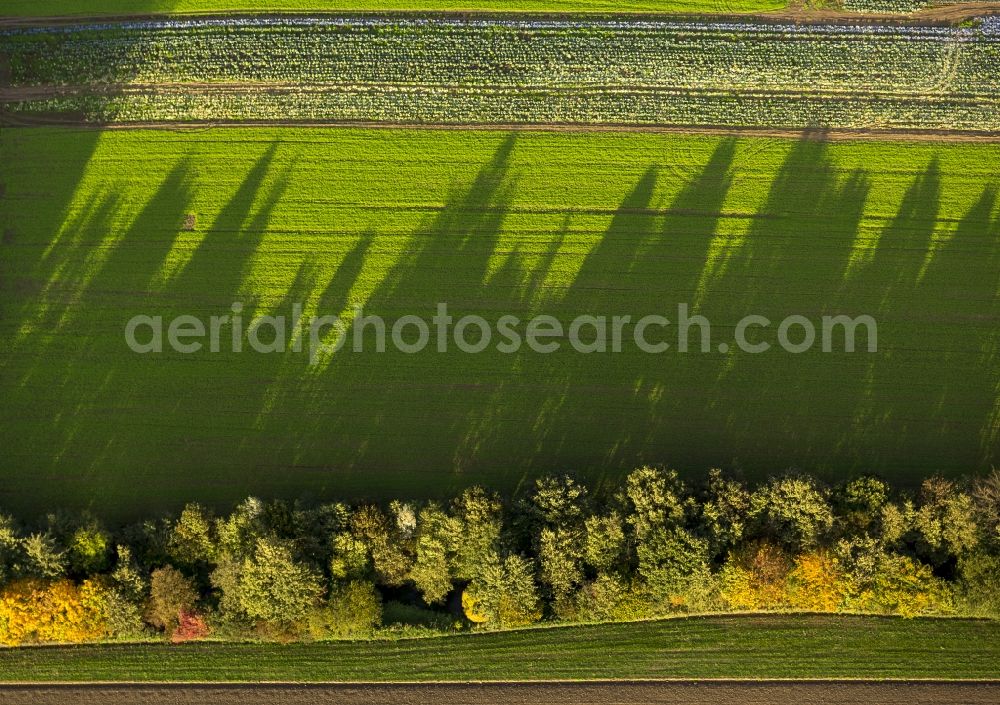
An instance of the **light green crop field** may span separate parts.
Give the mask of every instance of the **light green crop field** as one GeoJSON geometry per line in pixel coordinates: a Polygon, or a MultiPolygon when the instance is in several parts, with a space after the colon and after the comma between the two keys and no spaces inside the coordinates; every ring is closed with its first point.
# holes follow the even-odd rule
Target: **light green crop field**
{"type": "Polygon", "coordinates": [[[338,0],[193,0],[54,0],[5,0],[0,16],[20,17],[127,15],[158,13],[204,13],[237,12],[267,13],[282,12],[332,12],[437,11],[460,12],[576,12],[629,13],[652,12],[677,13],[744,13],[761,12],[783,8],[786,4],[780,0],[503,0],[338,0]]]}
{"type": "Polygon", "coordinates": [[[989,621],[828,616],[773,616],[691,618],[656,622],[567,627],[399,641],[281,645],[224,644],[88,646],[0,649],[0,681],[360,681],[465,681],[473,673],[477,680],[704,678],[858,678],[996,679],[1000,674],[1000,622],[989,621]]]}
{"type": "Polygon", "coordinates": [[[476,482],[506,490],[541,472],[575,470],[595,482],[645,463],[666,463],[699,477],[712,466],[742,469],[751,479],[797,467],[835,480],[852,473],[877,472],[904,486],[932,473],[968,474],[996,465],[1000,440],[1000,211],[1000,145],[863,142],[606,133],[256,128],[109,132],[33,127],[0,132],[0,506],[23,513],[84,505],[112,518],[177,507],[190,500],[226,504],[245,496],[428,497],[476,482]],[[132,316],[224,316],[242,302],[244,325],[263,314],[350,315],[356,305],[393,323],[406,314],[430,320],[443,302],[454,317],[550,314],[565,323],[578,316],[665,315],[676,323],[679,303],[711,321],[709,352],[693,327],[690,352],[679,352],[676,329],[649,328],[648,339],[675,341],[665,354],[642,353],[625,333],[622,352],[581,354],[564,342],[556,353],[497,351],[498,337],[480,354],[398,351],[375,352],[375,332],[311,363],[307,329],[302,352],[235,352],[224,327],[218,352],[137,354],[126,345],[125,328],[132,316]],[[860,328],[856,353],[845,353],[840,329],[830,351],[785,352],[776,345],[776,324],[788,315],[803,315],[819,329],[822,315],[872,315],[878,324],[876,353],[860,328]],[[748,336],[775,344],[764,354],[718,350],[734,341],[734,325],[751,313],[773,321],[748,336]]]}

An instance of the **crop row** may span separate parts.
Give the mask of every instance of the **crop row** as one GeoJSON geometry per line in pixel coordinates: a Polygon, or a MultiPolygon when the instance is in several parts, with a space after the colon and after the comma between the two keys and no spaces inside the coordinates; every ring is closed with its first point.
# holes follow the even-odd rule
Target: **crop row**
{"type": "Polygon", "coordinates": [[[870,85],[882,92],[946,94],[953,93],[997,94],[1000,90],[1000,35],[982,29],[896,28],[892,31],[863,31],[857,27],[815,27],[670,24],[625,26],[601,24],[539,27],[476,23],[419,23],[402,21],[385,25],[248,25],[82,29],[76,32],[30,33],[0,35],[0,52],[9,55],[11,80],[16,85],[47,85],[217,83],[476,86],[548,88],[579,87],[776,90],[853,90],[870,85]]]}
{"type": "Polygon", "coordinates": [[[588,123],[744,126],[915,129],[1000,130],[1000,99],[996,96],[939,97],[886,95],[746,92],[581,90],[568,91],[501,89],[363,88],[304,90],[131,91],[106,97],[88,94],[19,102],[8,107],[15,113],[60,113],[83,115],[87,121],[106,123],[189,121],[345,121],[460,124],[525,123],[584,124],[588,123]]]}

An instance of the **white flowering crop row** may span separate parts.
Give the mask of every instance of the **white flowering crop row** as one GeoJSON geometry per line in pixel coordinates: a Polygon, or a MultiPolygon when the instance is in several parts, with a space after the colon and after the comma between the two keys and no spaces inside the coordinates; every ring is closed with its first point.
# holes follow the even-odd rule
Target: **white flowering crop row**
{"type": "Polygon", "coordinates": [[[18,86],[73,86],[72,95],[18,103],[18,112],[51,111],[55,104],[102,121],[291,119],[414,122],[576,122],[792,126],[814,124],[848,127],[891,126],[921,128],[996,129],[995,101],[1000,92],[1000,33],[992,20],[974,28],[929,27],[589,21],[320,20],[193,20],[8,31],[0,35],[0,50],[9,57],[11,81],[18,86]]]}

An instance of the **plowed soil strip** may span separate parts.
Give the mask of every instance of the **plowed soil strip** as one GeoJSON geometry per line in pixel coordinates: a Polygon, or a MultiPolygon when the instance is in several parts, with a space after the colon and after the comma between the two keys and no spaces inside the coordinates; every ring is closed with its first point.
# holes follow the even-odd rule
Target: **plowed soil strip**
{"type": "Polygon", "coordinates": [[[200,703],[252,705],[271,704],[293,705],[332,702],[344,705],[382,705],[388,703],[448,705],[490,703],[572,705],[650,704],[721,705],[756,705],[802,703],[821,705],[868,703],[898,705],[992,704],[1000,701],[1000,682],[738,681],[653,682],[479,683],[461,684],[369,684],[317,685],[299,684],[182,685],[134,684],[93,685],[24,685],[0,687],[5,705],[119,704],[176,705],[200,703]]]}

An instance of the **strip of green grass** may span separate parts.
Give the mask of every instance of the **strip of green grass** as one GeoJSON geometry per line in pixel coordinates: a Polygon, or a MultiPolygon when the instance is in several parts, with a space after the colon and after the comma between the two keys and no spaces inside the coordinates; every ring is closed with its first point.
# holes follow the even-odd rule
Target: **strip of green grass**
{"type": "Polygon", "coordinates": [[[22,17],[128,15],[159,13],[275,12],[434,11],[463,12],[584,12],[623,13],[655,12],[678,13],[744,13],[761,12],[783,8],[786,4],[781,0],[503,0],[337,0],[172,0],[19,0],[5,0],[0,16],[22,17]]]}
{"type": "Polygon", "coordinates": [[[990,679],[1000,677],[1000,622],[981,621],[878,618],[837,616],[700,617],[647,623],[572,627],[391,642],[340,643],[286,646],[217,644],[50,647],[0,650],[0,681],[392,681],[691,678],[893,678],[990,679]]]}
{"type": "Polygon", "coordinates": [[[616,133],[517,133],[470,131],[232,128],[185,132],[18,129],[0,133],[0,448],[0,506],[26,516],[58,506],[88,506],[111,519],[176,508],[191,500],[227,505],[245,496],[426,497],[478,482],[509,491],[539,473],[574,469],[593,481],[626,473],[642,462],[671,464],[700,478],[710,466],[738,466],[752,479],[797,467],[835,481],[851,473],[878,472],[902,487],[938,471],[953,476],[991,467],[1000,456],[1000,292],[999,145],[744,139],[616,133]],[[398,352],[343,352],[310,367],[308,353],[219,352],[136,354],[125,344],[124,327],[134,315],[225,315],[235,300],[244,303],[244,315],[306,313],[349,314],[356,303],[391,322],[411,313],[430,320],[441,301],[455,317],[551,314],[567,322],[580,315],[675,315],[684,302],[712,321],[711,352],[679,353],[676,342],[664,354],[648,354],[627,343],[621,353],[521,352],[398,352]],[[838,314],[875,316],[879,324],[876,354],[859,335],[857,352],[783,352],[774,340],[777,322],[794,313],[811,319],[838,314]],[[765,355],[717,351],[734,340],[734,323],[750,313],[776,322],[764,335],[775,347],[765,355]],[[183,228],[188,213],[197,217],[193,232],[183,228]]]}

